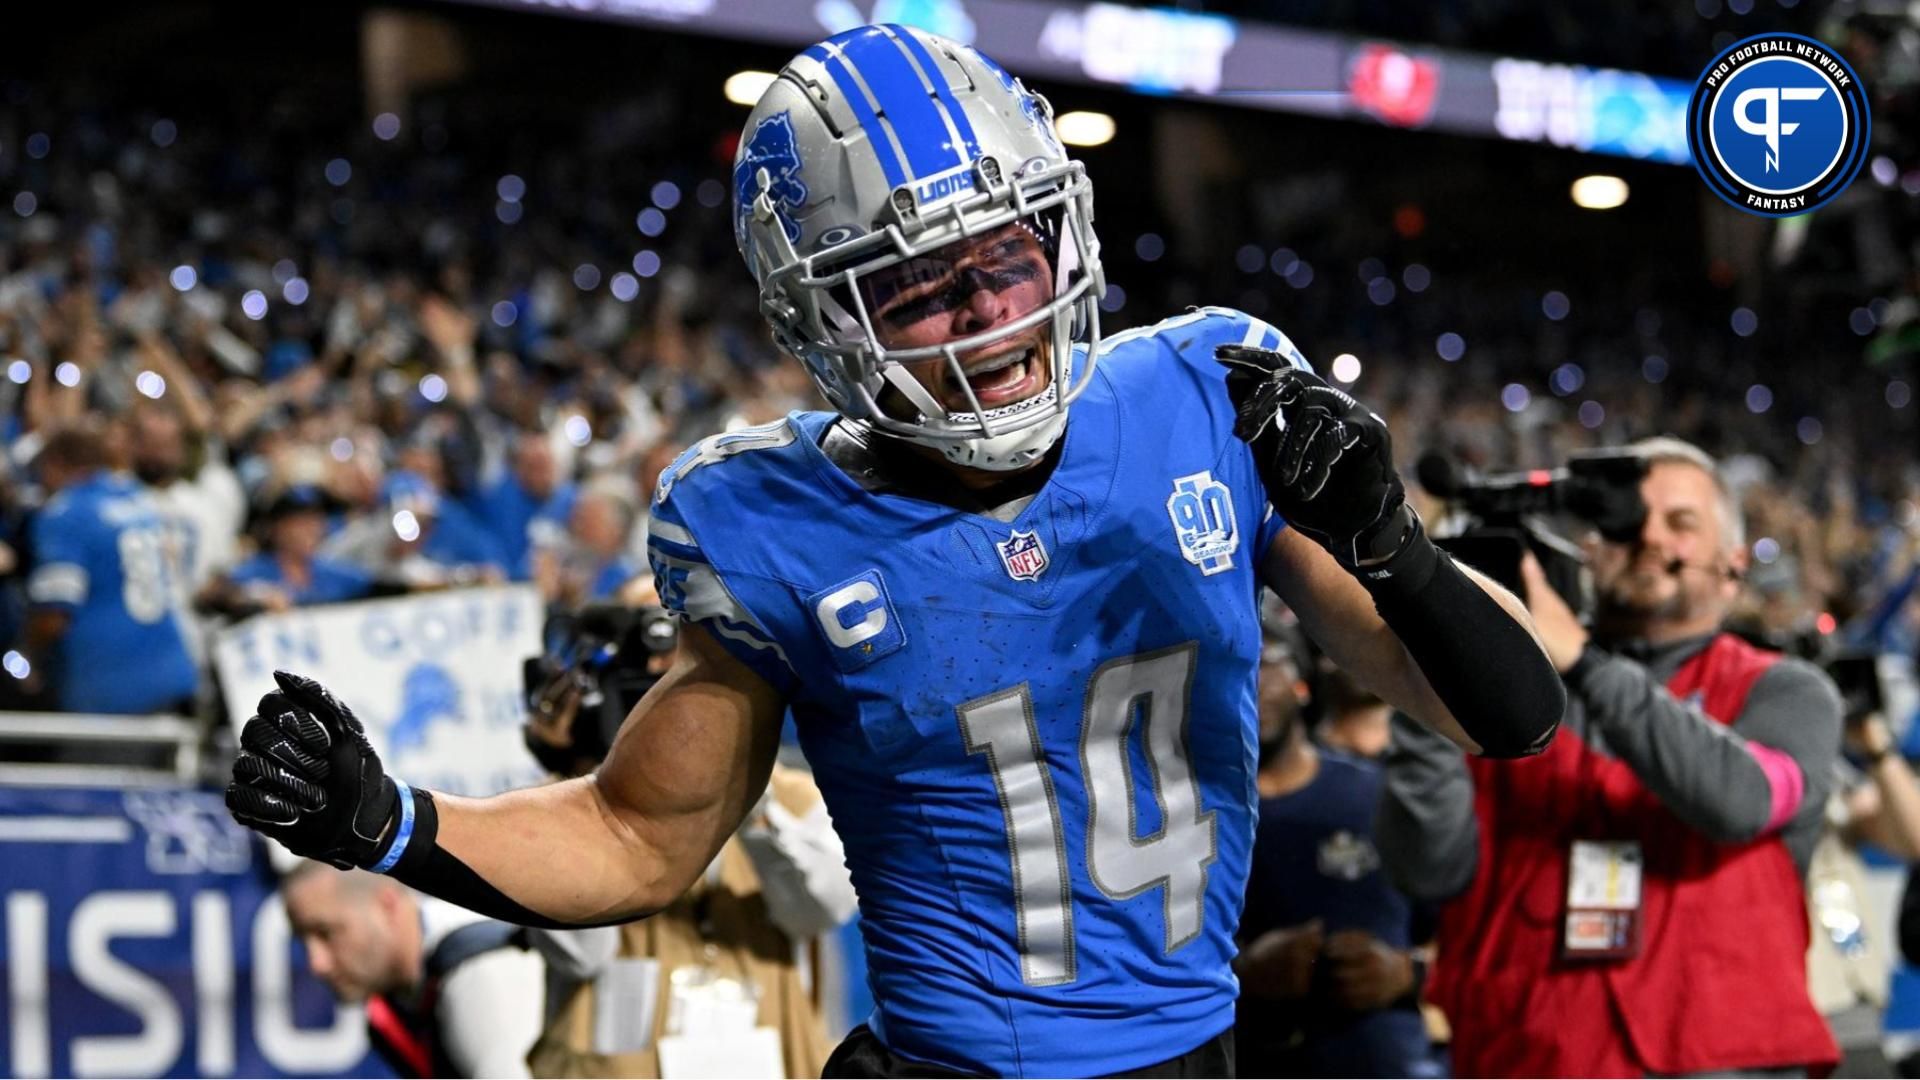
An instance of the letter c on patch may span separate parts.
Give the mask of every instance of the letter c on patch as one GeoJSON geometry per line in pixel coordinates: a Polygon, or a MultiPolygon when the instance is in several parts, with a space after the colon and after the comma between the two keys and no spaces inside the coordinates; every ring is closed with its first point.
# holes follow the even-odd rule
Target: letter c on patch
{"type": "Polygon", "coordinates": [[[856,580],[822,598],[816,605],[816,615],[831,643],[838,648],[851,648],[880,634],[886,629],[888,621],[886,605],[874,583],[863,580],[856,580]]]}

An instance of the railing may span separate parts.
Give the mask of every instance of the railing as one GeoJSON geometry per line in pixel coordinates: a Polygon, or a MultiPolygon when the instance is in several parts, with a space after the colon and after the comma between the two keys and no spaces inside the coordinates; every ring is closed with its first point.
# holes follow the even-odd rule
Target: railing
{"type": "Polygon", "coordinates": [[[202,729],[198,721],[174,715],[108,715],[0,711],[0,785],[152,787],[190,785],[200,777],[202,729]]]}

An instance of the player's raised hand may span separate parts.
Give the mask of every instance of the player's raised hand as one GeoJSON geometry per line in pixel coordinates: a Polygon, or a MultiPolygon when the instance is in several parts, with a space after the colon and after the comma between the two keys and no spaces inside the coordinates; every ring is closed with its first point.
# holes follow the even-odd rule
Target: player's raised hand
{"type": "Polygon", "coordinates": [[[386,775],[355,715],[320,684],[306,677],[278,671],[273,675],[279,688],[264,695],[240,736],[241,749],[225,799],[236,820],[282,843],[295,853],[343,868],[373,866],[399,803],[396,783],[386,775]]]}
{"type": "Polygon", "coordinates": [[[1404,486],[1394,467],[1391,440],[1385,421],[1343,391],[1293,364],[1289,354],[1249,346],[1227,345],[1216,348],[1216,358],[1228,368],[1227,385],[1237,413],[1236,434],[1251,445],[1270,502],[1286,520],[1329,550],[1349,568],[1380,561],[1394,554],[1409,532],[1411,511],[1405,505],[1404,486]]]}

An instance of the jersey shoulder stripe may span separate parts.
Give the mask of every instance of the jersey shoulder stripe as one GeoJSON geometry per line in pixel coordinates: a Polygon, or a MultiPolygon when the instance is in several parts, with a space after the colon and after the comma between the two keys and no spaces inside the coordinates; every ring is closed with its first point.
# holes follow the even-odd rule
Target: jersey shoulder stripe
{"type": "Polygon", "coordinates": [[[730,653],[784,693],[797,682],[785,649],[727,581],[744,573],[700,539],[700,529],[709,527],[721,533],[751,527],[752,512],[775,500],[755,499],[753,493],[760,488],[759,478],[735,463],[736,456],[756,450],[775,451],[790,446],[800,434],[789,419],[713,436],[685,451],[659,478],[647,527],[648,556],[662,604],[688,621],[706,626],[730,653]]]}
{"type": "Polygon", "coordinates": [[[1101,367],[1124,380],[1145,379],[1155,381],[1172,376],[1172,370],[1184,371],[1205,381],[1224,381],[1224,369],[1215,356],[1215,349],[1228,344],[1270,349],[1285,354],[1296,367],[1312,372],[1312,366],[1285,333],[1265,322],[1234,309],[1203,306],[1147,326],[1138,327],[1112,335],[1101,342],[1101,367]],[[1171,353],[1174,362],[1169,365],[1166,353],[1171,353]]]}

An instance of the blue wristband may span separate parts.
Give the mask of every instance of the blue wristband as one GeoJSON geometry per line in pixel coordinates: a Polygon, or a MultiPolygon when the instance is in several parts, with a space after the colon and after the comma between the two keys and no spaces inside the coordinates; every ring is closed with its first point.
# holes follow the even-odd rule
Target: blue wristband
{"type": "Polygon", "coordinates": [[[372,872],[384,874],[390,871],[401,859],[412,837],[415,823],[415,808],[412,790],[405,782],[397,778],[392,778],[397,791],[400,808],[400,818],[395,835],[387,851],[377,864],[369,868],[372,872]]]}

